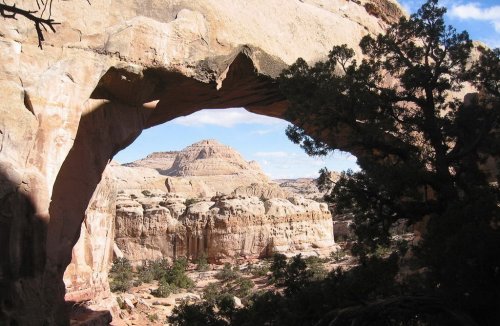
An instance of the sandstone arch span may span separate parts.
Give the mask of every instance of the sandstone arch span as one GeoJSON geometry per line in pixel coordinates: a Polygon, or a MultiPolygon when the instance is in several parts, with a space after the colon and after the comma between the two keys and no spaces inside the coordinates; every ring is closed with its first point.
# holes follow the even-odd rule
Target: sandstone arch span
{"type": "MultiPolygon", "coordinates": [[[[0,294],[0,322],[25,325],[63,325],[68,323],[64,305],[63,273],[71,258],[71,249],[77,240],[84,213],[109,159],[136,138],[143,129],[204,108],[222,108],[240,106],[259,114],[282,117],[286,107],[271,78],[299,56],[311,62],[323,57],[333,45],[346,43],[355,49],[362,35],[382,32],[387,23],[396,19],[402,14],[400,7],[391,0],[331,1],[273,1],[258,0],[235,2],[231,0],[165,1],[125,0],[118,7],[111,1],[101,1],[90,6],[84,1],[60,1],[52,14],[60,18],[62,28],[47,38],[43,52],[39,49],[35,32],[23,21],[14,21],[0,25],[0,52],[4,64],[0,69],[0,173],[1,177],[0,238],[1,247],[0,294]]],[[[31,1],[19,1],[19,6],[29,8],[31,1]]]]}

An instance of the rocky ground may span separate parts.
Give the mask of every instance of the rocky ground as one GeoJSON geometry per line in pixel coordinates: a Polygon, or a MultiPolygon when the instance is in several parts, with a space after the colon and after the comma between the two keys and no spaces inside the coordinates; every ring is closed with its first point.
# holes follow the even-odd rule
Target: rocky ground
{"type": "MultiPolygon", "coordinates": [[[[209,284],[222,282],[215,276],[223,269],[223,265],[215,265],[211,264],[208,271],[196,271],[195,265],[191,265],[187,274],[196,284],[190,291],[182,289],[179,293],[172,294],[165,298],[160,298],[156,297],[151,293],[159,286],[156,281],[138,286],[133,287],[126,293],[114,293],[113,298],[119,302],[120,309],[118,316],[111,324],[115,326],[150,325],[165,325],[168,316],[171,315],[174,308],[184,302],[191,303],[199,302],[203,300],[203,291],[209,284]]],[[[245,279],[251,280],[254,285],[250,293],[265,290],[272,290],[276,288],[269,282],[269,272],[263,275],[252,274],[249,269],[249,263],[253,268],[260,267],[264,269],[269,267],[270,262],[265,260],[251,260],[253,261],[240,262],[238,266],[240,270],[239,275],[245,279]]],[[[328,270],[338,267],[348,269],[356,263],[355,259],[349,256],[343,257],[336,262],[326,256],[323,266],[328,270]]],[[[243,307],[245,303],[245,298],[234,297],[236,306],[243,307]]]]}

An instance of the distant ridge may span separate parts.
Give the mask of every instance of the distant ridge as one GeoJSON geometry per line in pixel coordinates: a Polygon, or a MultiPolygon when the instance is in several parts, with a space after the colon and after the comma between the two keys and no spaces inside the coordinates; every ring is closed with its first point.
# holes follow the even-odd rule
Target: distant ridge
{"type": "Polygon", "coordinates": [[[180,151],[153,152],[146,157],[123,165],[129,167],[143,167],[156,169],[161,175],[182,177],[199,176],[240,175],[252,174],[255,177],[267,182],[268,179],[256,161],[246,161],[236,150],[213,139],[205,139],[192,144],[180,151]]]}

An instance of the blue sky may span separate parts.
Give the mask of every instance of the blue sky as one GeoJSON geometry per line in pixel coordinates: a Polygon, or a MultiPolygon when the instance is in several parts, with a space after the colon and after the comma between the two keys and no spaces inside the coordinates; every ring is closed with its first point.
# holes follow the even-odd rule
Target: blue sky
{"type": "MultiPolygon", "coordinates": [[[[154,151],[180,150],[189,145],[202,139],[215,139],[222,143],[230,146],[242,154],[246,160],[254,160],[258,162],[265,173],[274,179],[281,178],[316,177],[320,168],[325,167],[334,171],[341,171],[349,168],[354,170],[358,169],[355,158],[347,153],[336,152],[327,157],[319,158],[313,158],[306,155],[301,148],[289,141],[285,134],[285,130],[288,123],[282,120],[253,114],[241,108],[222,110],[203,110],[186,117],[181,117],[161,125],[146,130],[129,146],[116,155],[114,159],[121,163],[125,163],[142,158],[154,151]]],[[[440,4],[447,7],[448,11],[446,15],[447,23],[454,26],[458,31],[467,30],[472,39],[481,41],[492,47],[500,47],[500,0],[470,1],[461,1],[441,0],[440,4]]],[[[425,2],[418,0],[399,1],[410,13],[414,12],[425,2]]]]}
{"type": "Polygon", "coordinates": [[[203,139],[214,139],[235,149],[248,161],[253,160],[257,161],[266,174],[274,179],[280,178],[317,177],[319,169],[325,166],[332,170],[341,171],[349,168],[356,169],[355,158],[349,154],[337,152],[327,157],[316,158],[307,156],[300,147],[290,142],[284,133],[288,123],[280,119],[272,118],[251,113],[241,108],[221,109],[202,110],[188,116],[178,118],[158,126],[144,130],[140,136],[128,147],[116,155],[114,159],[122,163],[129,162],[141,158],[154,151],[180,150],[193,143],[203,139]]]}
{"type": "MultiPolygon", "coordinates": [[[[479,40],[491,47],[500,47],[500,0],[485,0],[479,1],[457,0],[440,0],[439,5],[447,7],[447,12],[445,17],[448,24],[454,26],[459,32],[464,30],[468,31],[473,40],[479,40]]],[[[399,2],[406,8],[409,13],[415,12],[426,1],[418,0],[404,0],[399,2]]]]}

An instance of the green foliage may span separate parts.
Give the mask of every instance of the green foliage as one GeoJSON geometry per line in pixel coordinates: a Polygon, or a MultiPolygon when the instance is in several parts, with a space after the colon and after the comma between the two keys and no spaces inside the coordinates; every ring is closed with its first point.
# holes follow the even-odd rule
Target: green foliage
{"type": "Polygon", "coordinates": [[[151,283],[153,280],[158,279],[162,278],[157,276],[155,271],[153,268],[153,261],[152,261],[147,260],[142,263],[142,265],[137,268],[137,283],[151,283]],[[157,277],[159,278],[154,278],[157,277]]]}
{"type": "Polygon", "coordinates": [[[271,265],[269,269],[271,273],[271,281],[272,283],[281,284],[283,283],[285,278],[287,266],[287,258],[284,254],[276,253],[273,256],[271,265]]]}
{"type": "Polygon", "coordinates": [[[239,268],[235,265],[234,269],[230,263],[225,263],[222,270],[219,271],[215,276],[215,277],[223,282],[227,282],[235,280],[239,275],[239,268]]]}
{"type": "Polygon", "coordinates": [[[185,200],[184,204],[187,208],[188,207],[197,202],[197,199],[195,198],[189,198],[185,200]]]}
{"type": "Polygon", "coordinates": [[[265,276],[269,273],[270,269],[269,265],[265,262],[261,264],[256,266],[251,266],[253,267],[249,270],[252,275],[256,277],[261,277],[265,276]]]}
{"type": "Polygon", "coordinates": [[[179,288],[191,289],[194,285],[194,282],[189,278],[185,272],[188,265],[187,258],[180,258],[170,265],[167,259],[159,259],[152,261],[145,261],[138,271],[138,279],[148,283],[153,280],[157,280],[159,285],[157,289],[152,291],[152,295],[159,297],[167,297],[171,294],[177,292],[179,288]]]}
{"type": "Polygon", "coordinates": [[[177,293],[178,289],[178,287],[174,284],[169,283],[164,279],[163,279],[159,281],[159,285],[157,289],[151,291],[151,294],[156,297],[162,297],[164,298],[169,296],[174,293],[177,293]]]}
{"type": "Polygon", "coordinates": [[[235,280],[234,295],[235,296],[241,298],[243,298],[249,296],[254,286],[254,282],[251,280],[246,278],[240,277],[235,280]]]}
{"type": "Polygon", "coordinates": [[[215,304],[219,295],[220,295],[222,289],[219,283],[215,282],[216,283],[209,283],[203,290],[203,299],[207,302],[211,304],[215,304]]]}
{"type": "MultiPolygon", "coordinates": [[[[358,172],[346,171],[334,185],[328,182],[325,170],[319,180],[330,192],[325,199],[334,203],[338,214],[348,213],[354,215],[354,231],[358,241],[351,251],[363,259],[372,255],[384,257],[395,251],[407,251],[404,244],[394,245],[391,230],[403,220],[410,226],[426,220],[424,238],[412,251],[420,265],[418,269],[427,271],[421,295],[435,295],[444,301],[453,302],[457,309],[469,313],[479,324],[494,325],[500,319],[494,307],[500,303],[500,287],[489,285],[500,284],[497,271],[500,267],[500,229],[496,227],[500,214],[498,203],[500,196],[498,185],[499,175],[486,175],[480,167],[489,155],[498,156],[500,149],[499,121],[500,117],[500,50],[480,49],[481,59],[470,68],[467,64],[472,45],[466,32],[459,33],[444,24],[445,9],[438,6],[437,0],[428,0],[417,13],[394,24],[382,35],[364,37],[360,44],[365,57],[361,62],[354,61],[354,52],[345,46],[334,46],[326,61],[311,66],[301,59],[281,74],[279,81],[282,92],[291,104],[286,117],[297,125],[287,128],[287,135],[312,155],[323,155],[338,149],[355,154],[362,171],[358,172]],[[462,89],[465,82],[473,83],[482,92],[463,101],[452,93],[462,89]]],[[[299,263],[296,270],[299,278],[304,269],[299,263]]]]}
{"type": "Polygon", "coordinates": [[[159,320],[159,316],[155,313],[151,314],[147,314],[147,317],[150,322],[155,322],[159,320]]]}
{"type": "Polygon", "coordinates": [[[215,306],[206,302],[197,304],[190,304],[184,303],[179,306],[174,308],[171,316],[169,316],[167,320],[171,325],[176,326],[225,326],[230,324],[218,315],[215,311],[215,306]]]}
{"type": "MultiPolygon", "coordinates": [[[[230,325],[236,310],[234,298],[236,294],[235,290],[244,287],[247,282],[237,279],[235,283],[239,284],[235,287],[228,284],[222,286],[218,283],[210,283],[204,288],[203,295],[204,302],[190,305],[182,305],[174,309],[172,316],[167,320],[174,325],[230,325]]],[[[248,287],[244,291],[248,291],[248,287]]]]}
{"type": "Polygon", "coordinates": [[[199,255],[195,262],[197,266],[196,269],[196,270],[201,272],[210,270],[209,269],[208,258],[206,253],[204,252],[200,254],[199,255]]]}
{"type": "Polygon", "coordinates": [[[346,259],[347,254],[344,250],[340,249],[339,249],[331,252],[329,256],[330,260],[336,263],[338,263],[346,259]]]}
{"type": "Polygon", "coordinates": [[[133,275],[132,267],[130,263],[127,258],[118,258],[114,260],[114,261],[110,271],[109,275],[112,279],[110,283],[110,287],[111,291],[116,292],[125,292],[130,289],[132,285],[133,275]]]}
{"type": "Polygon", "coordinates": [[[324,279],[328,273],[323,265],[326,261],[317,257],[310,256],[305,259],[304,260],[300,254],[293,257],[289,262],[285,255],[276,253],[273,257],[273,260],[270,267],[271,275],[270,281],[278,287],[284,287],[287,294],[296,292],[304,286],[311,282],[324,279]]]}
{"type": "Polygon", "coordinates": [[[188,262],[186,258],[183,257],[176,260],[171,267],[167,269],[165,274],[162,279],[166,282],[179,288],[183,288],[188,289],[192,288],[194,286],[194,282],[187,276],[185,272],[188,265],[188,262]]]}

